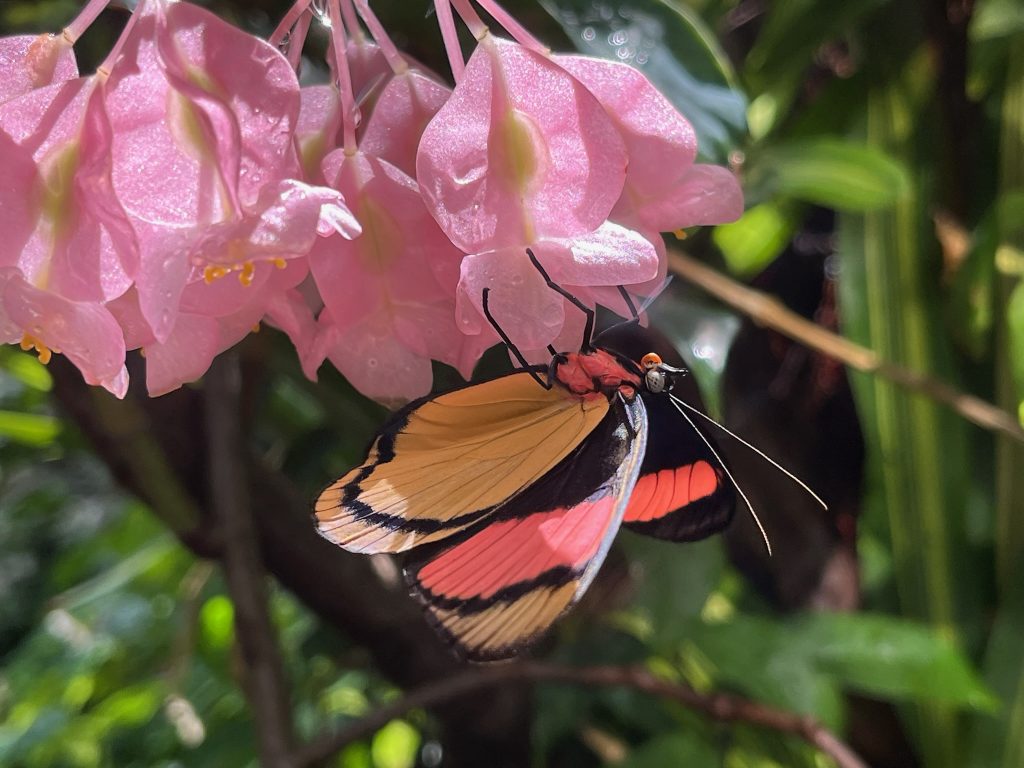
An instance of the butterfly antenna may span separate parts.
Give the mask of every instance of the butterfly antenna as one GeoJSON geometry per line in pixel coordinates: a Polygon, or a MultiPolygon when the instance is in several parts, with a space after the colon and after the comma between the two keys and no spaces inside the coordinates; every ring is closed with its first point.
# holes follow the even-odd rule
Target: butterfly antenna
{"type": "Polygon", "coordinates": [[[827,510],[828,506],[810,487],[791,472],[770,457],[765,453],[726,427],[692,406],[671,394],[670,397],[680,405],[718,428],[757,454],[779,471],[788,477],[810,495],[823,509],[827,510]]]}
{"type": "Polygon", "coordinates": [[[700,430],[692,419],[680,406],[683,402],[670,394],[670,400],[680,413],[706,445],[742,498],[759,530],[766,546],[767,551],[770,557],[772,550],[769,538],[763,525],[747,496],[736,480],[727,466],[706,436],[700,430]]]}

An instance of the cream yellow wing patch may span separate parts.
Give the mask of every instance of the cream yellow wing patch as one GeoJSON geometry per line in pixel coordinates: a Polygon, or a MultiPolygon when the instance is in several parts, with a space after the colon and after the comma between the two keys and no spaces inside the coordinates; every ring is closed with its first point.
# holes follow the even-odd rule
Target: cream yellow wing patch
{"type": "Polygon", "coordinates": [[[450,392],[409,407],[386,426],[374,443],[365,462],[323,491],[314,507],[321,534],[347,550],[364,553],[399,552],[452,535],[479,520],[545,475],[588,436],[608,413],[609,402],[602,394],[580,399],[557,387],[545,391],[528,373],[522,372],[450,392]]]}

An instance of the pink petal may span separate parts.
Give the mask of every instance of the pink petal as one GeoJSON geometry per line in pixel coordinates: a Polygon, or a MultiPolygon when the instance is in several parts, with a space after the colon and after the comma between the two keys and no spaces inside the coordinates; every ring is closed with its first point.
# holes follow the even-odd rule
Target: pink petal
{"type": "Polygon", "coordinates": [[[593,232],[567,239],[540,241],[534,245],[534,253],[551,278],[557,283],[587,286],[611,286],[635,283],[651,279],[656,275],[658,267],[658,255],[653,243],[640,233],[611,222],[606,222],[593,232]]]}
{"type": "Polygon", "coordinates": [[[306,181],[316,184],[325,183],[320,164],[326,155],[337,148],[341,121],[340,101],[338,89],[331,85],[315,85],[301,88],[301,105],[295,133],[302,170],[306,181]]]}
{"type": "Polygon", "coordinates": [[[627,64],[582,56],[555,56],[555,61],[583,83],[601,103],[616,124],[625,142],[628,159],[624,198],[639,195],[646,199],[658,197],[671,187],[692,165],[697,153],[697,139],[692,126],[652,84],[642,72],[627,64]]]}
{"type": "Polygon", "coordinates": [[[456,298],[459,324],[465,334],[493,333],[483,313],[482,297],[484,288],[489,288],[489,308],[492,316],[516,345],[524,349],[542,348],[556,338],[562,328],[564,317],[563,298],[549,288],[520,246],[464,257],[462,264],[461,277],[456,298]]]}
{"type": "Polygon", "coordinates": [[[741,188],[735,176],[726,168],[713,165],[698,164],[693,166],[675,185],[658,199],[648,201],[641,206],[633,207],[623,201],[612,214],[617,219],[661,232],[673,231],[693,226],[725,223],[734,221],[742,215],[744,206],[741,188]]]}
{"type": "Polygon", "coordinates": [[[196,380],[204,374],[219,350],[220,334],[217,321],[211,318],[181,313],[176,320],[173,331],[164,342],[146,346],[146,380],[148,393],[153,397],[169,392],[188,382],[196,380]]]}
{"type": "Polygon", "coordinates": [[[132,350],[155,343],[155,338],[139,307],[138,292],[132,287],[119,297],[105,305],[121,328],[127,350],[132,350]]]}
{"type": "Polygon", "coordinates": [[[52,350],[64,354],[81,372],[86,383],[103,386],[119,398],[123,398],[127,389],[127,374],[124,366],[125,346],[121,330],[111,313],[99,303],[70,301],[57,295],[37,289],[27,282],[14,270],[6,270],[6,279],[0,277],[0,301],[7,316],[6,324],[19,326],[24,333],[39,340],[52,350]]]}
{"type": "Polygon", "coordinates": [[[424,131],[417,158],[417,176],[429,208],[447,235],[464,251],[472,253],[528,243],[544,237],[566,237],[591,231],[603,223],[622,190],[627,159],[620,135],[600,104],[578,81],[548,59],[518,45],[488,36],[477,46],[455,91],[424,131]]]}
{"type": "Polygon", "coordinates": [[[0,103],[25,94],[32,90],[79,77],[75,56],[70,44],[61,36],[45,34],[37,36],[29,35],[0,38],[0,103]]]}
{"type": "Polygon", "coordinates": [[[450,299],[429,304],[417,304],[405,305],[394,316],[394,331],[397,338],[407,349],[425,358],[437,360],[452,366],[467,380],[471,377],[474,367],[485,350],[500,340],[494,332],[467,335],[459,331],[455,321],[455,301],[450,299]]]}
{"type": "Polygon", "coordinates": [[[342,332],[333,325],[329,310],[325,310],[320,317],[320,343],[326,355],[352,385],[365,395],[388,405],[397,405],[428,393],[432,383],[431,361],[410,351],[396,339],[393,328],[385,315],[379,313],[368,317],[342,332]]]}
{"type": "Polygon", "coordinates": [[[313,348],[317,332],[317,322],[307,300],[299,290],[292,289],[272,295],[267,308],[267,316],[272,325],[286,333],[295,348],[303,365],[303,372],[311,381],[317,381],[316,370],[323,361],[322,357],[314,362],[313,357],[314,353],[313,348]]]}
{"type": "Polygon", "coordinates": [[[363,233],[352,241],[334,238],[317,241],[310,253],[310,267],[320,293],[339,327],[344,328],[388,305],[432,302],[452,295],[454,284],[445,290],[435,277],[434,266],[459,261],[461,255],[439,229],[424,206],[416,182],[390,164],[362,153],[347,157],[339,150],[327,158],[324,165],[328,178],[343,194],[363,229],[363,233]]]}
{"type": "Polygon", "coordinates": [[[420,139],[426,126],[451,95],[451,89],[418,70],[410,69],[402,74],[392,77],[378,99],[367,123],[360,144],[361,151],[385,159],[412,177],[416,172],[416,156],[420,139]]]}
{"type": "MultiPolygon", "coordinates": [[[[33,91],[0,105],[0,128],[19,145],[18,150],[0,140],[0,162],[13,173],[0,188],[0,220],[12,239],[6,247],[18,248],[17,264],[33,284],[77,301],[104,301],[125,292],[137,267],[137,248],[134,233],[112,189],[110,157],[110,130],[97,82],[92,78],[81,78],[33,91]],[[38,182],[28,186],[24,154],[29,154],[38,168],[38,182]]],[[[11,264],[10,254],[1,260],[11,264]]]]}

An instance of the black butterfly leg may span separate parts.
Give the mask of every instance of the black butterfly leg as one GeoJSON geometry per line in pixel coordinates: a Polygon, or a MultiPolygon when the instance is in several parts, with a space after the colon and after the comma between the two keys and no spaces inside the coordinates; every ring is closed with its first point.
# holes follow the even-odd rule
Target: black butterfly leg
{"type": "MultiPolygon", "coordinates": [[[[593,333],[595,318],[594,310],[590,309],[577,298],[552,280],[537,259],[531,248],[527,248],[526,251],[532,263],[539,272],[549,287],[569,301],[586,315],[586,323],[583,335],[583,342],[581,346],[581,351],[590,350],[593,333]]],[[[549,346],[549,350],[554,354],[554,350],[549,346]]]]}
{"type": "Polygon", "coordinates": [[[520,351],[497,322],[490,312],[489,305],[489,297],[490,287],[484,287],[482,294],[482,307],[485,316],[509,350],[510,350],[521,366],[525,370],[546,390],[551,389],[552,383],[541,378],[540,376],[527,361],[520,351]]]}

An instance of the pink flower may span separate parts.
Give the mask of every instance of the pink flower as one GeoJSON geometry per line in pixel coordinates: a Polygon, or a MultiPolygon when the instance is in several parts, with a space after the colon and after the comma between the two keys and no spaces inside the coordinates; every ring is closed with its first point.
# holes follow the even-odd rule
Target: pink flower
{"type": "Polygon", "coordinates": [[[278,261],[304,256],[316,235],[334,229],[349,237],[359,229],[336,193],[294,180],[301,174],[293,137],[299,109],[299,87],[287,59],[265,42],[237,30],[206,11],[184,2],[151,1],[151,11],[139,18],[109,79],[108,104],[114,129],[114,179],[116,192],[134,221],[142,257],[136,282],[140,310],[158,340],[165,340],[172,334],[182,293],[195,268],[212,280],[234,270],[244,282],[252,276],[256,260],[278,261]]]}
{"type": "Polygon", "coordinates": [[[550,59],[513,43],[485,36],[472,56],[452,96],[423,133],[417,161],[418,178],[431,211],[449,238],[468,255],[462,263],[458,294],[460,327],[469,334],[488,331],[482,312],[482,289],[491,288],[491,313],[516,343],[527,349],[543,347],[559,335],[565,318],[564,301],[547,287],[525,254],[531,246],[553,279],[579,286],[640,282],[656,275],[658,258],[653,246],[637,233],[606,221],[622,192],[626,176],[626,150],[615,124],[588,90],[550,59]]]}
{"type": "Polygon", "coordinates": [[[309,255],[311,270],[325,307],[318,320],[317,340],[303,365],[309,373],[328,357],[364,394],[381,399],[408,399],[430,391],[430,359],[440,360],[456,367],[467,379],[482,350],[495,341],[489,334],[485,339],[466,337],[456,328],[454,294],[461,254],[443,234],[425,208],[415,181],[384,160],[359,152],[349,155],[339,149],[326,159],[323,173],[343,193],[363,227],[363,235],[351,241],[335,238],[318,242],[309,255]],[[392,379],[401,370],[404,381],[392,379]]]}

